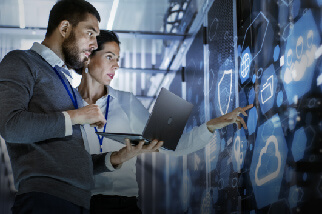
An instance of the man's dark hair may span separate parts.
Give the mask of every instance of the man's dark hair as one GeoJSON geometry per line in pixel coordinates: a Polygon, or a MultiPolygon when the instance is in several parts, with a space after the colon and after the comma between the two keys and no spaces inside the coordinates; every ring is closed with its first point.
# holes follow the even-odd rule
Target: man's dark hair
{"type": "Polygon", "coordinates": [[[102,50],[104,48],[104,44],[108,42],[116,42],[119,46],[121,42],[120,42],[118,37],[116,33],[112,31],[108,30],[100,30],[100,34],[96,37],[97,40],[98,48],[92,52],[92,55],[95,55],[95,52],[98,51],[102,50]]]}
{"type": "Polygon", "coordinates": [[[57,28],[61,21],[65,20],[69,21],[72,25],[73,26],[77,26],[78,23],[86,19],[88,13],[94,15],[100,23],[101,20],[98,12],[95,7],[88,2],[84,0],[59,0],[53,7],[50,12],[46,36],[50,36],[56,28],[57,28]]]}

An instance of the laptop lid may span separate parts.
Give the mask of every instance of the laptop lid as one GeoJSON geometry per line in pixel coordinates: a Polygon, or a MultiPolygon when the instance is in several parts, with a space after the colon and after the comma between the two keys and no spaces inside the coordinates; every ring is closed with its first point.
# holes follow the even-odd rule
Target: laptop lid
{"type": "Polygon", "coordinates": [[[176,95],[164,88],[162,88],[158,96],[152,111],[152,113],[149,118],[142,134],[143,138],[150,140],[157,139],[164,142],[163,147],[167,149],[175,150],[175,149],[182,134],[185,126],[193,107],[193,105],[182,98],[176,95]]]}
{"type": "Polygon", "coordinates": [[[162,88],[157,98],[151,114],[149,118],[142,134],[124,133],[111,133],[97,132],[97,134],[104,136],[122,143],[124,143],[126,138],[130,139],[133,144],[137,144],[140,140],[145,140],[147,145],[152,139],[157,139],[164,142],[163,147],[171,150],[175,150],[179,140],[183,132],[184,128],[192,110],[193,105],[182,98],[176,95],[164,88],[162,88]]]}

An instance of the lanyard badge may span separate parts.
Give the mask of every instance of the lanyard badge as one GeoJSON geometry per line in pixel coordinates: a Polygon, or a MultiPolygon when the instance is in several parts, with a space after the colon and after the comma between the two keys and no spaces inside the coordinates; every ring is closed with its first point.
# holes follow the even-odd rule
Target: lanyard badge
{"type": "MultiPolygon", "coordinates": [[[[107,103],[105,115],[105,120],[107,120],[109,109],[109,105],[110,95],[108,95],[107,99],[107,103]]],[[[102,152],[102,144],[104,136],[101,136],[97,134],[98,140],[99,140],[100,148],[100,152],[102,152]]],[[[107,122],[104,126],[103,132],[105,132],[106,128],[106,126],[107,122]]],[[[95,126],[94,128],[97,133],[98,131],[96,127],[95,126]]]]}
{"type": "Polygon", "coordinates": [[[69,96],[72,101],[75,108],[76,109],[78,109],[78,105],[75,93],[70,83],[68,82],[70,81],[67,81],[69,84],[73,94],[72,95],[68,88],[65,82],[62,77],[56,69],[57,68],[53,67],[54,70],[57,75],[61,81],[69,96]]]}

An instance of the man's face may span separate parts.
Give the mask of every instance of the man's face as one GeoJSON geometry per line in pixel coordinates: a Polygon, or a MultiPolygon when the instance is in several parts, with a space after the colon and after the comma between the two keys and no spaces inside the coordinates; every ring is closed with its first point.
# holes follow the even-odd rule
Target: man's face
{"type": "Polygon", "coordinates": [[[92,14],[88,14],[86,19],[83,21],[78,23],[77,27],[73,27],[68,37],[63,41],[62,46],[62,51],[64,55],[64,59],[67,66],[76,69],[82,68],[84,64],[85,59],[89,57],[93,50],[97,49],[97,44],[96,37],[99,33],[98,20],[92,14]]]}

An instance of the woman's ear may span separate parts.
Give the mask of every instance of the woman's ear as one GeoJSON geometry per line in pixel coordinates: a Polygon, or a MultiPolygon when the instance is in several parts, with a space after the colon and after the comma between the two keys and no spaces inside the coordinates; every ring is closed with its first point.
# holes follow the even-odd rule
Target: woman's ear
{"type": "Polygon", "coordinates": [[[70,23],[68,22],[70,21],[64,20],[59,24],[59,31],[63,38],[67,38],[71,31],[71,27],[72,27],[70,23]]]}

